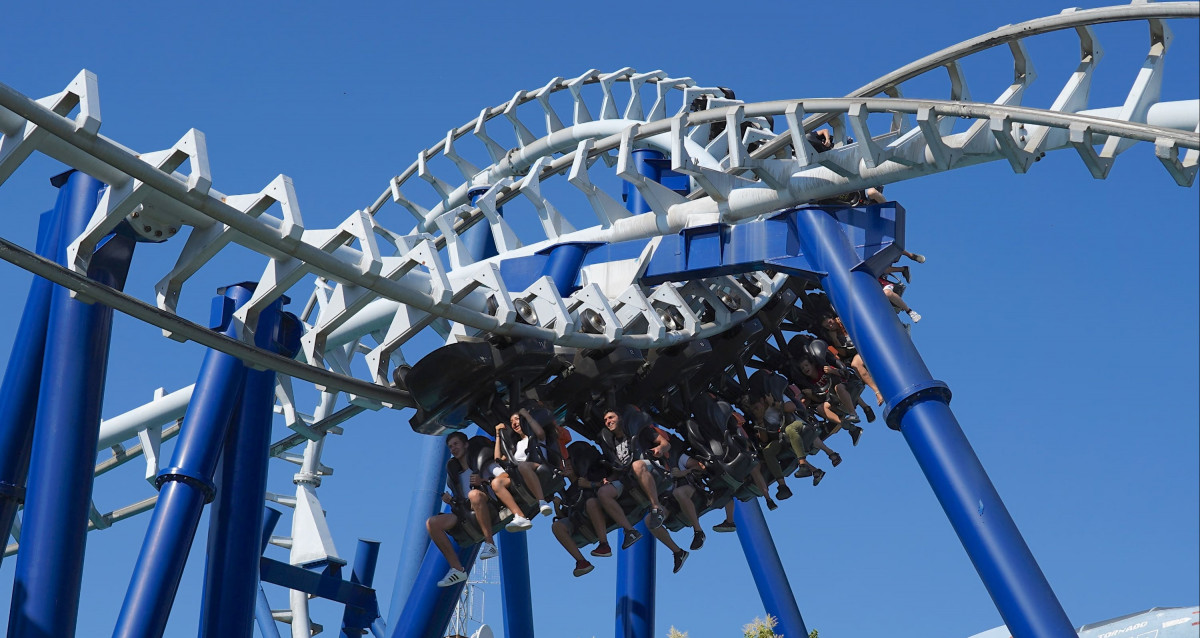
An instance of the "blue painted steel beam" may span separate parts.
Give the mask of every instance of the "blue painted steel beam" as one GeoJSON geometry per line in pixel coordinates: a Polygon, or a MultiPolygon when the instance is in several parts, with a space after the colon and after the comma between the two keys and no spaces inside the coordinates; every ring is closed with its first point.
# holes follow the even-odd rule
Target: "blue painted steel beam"
{"type": "MultiPolygon", "coordinates": [[[[805,255],[799,235],[795,211],[787,211],[763,220],[736,225],[718,224],[688,228],[678,234],[663,237],[651,258],[641,282],[648,285],[741,273],[754,270],[771,269],[816,280],[822,273],[805,255]]],[[[874,272],[880,272],[899,256],[904,237],[904,208],[893,202],[858,208],[840,207],[831,210],[848,234],[856,254],[874,272]]]]}
{"type": "MultiPolygon", "coordinates": [[[[31,450],[21,548],[18,556],[7,635],[13,638],[40,637],[71,638],[75,633],[99,429],[112,325],[112,309],[101,304],[87,304],[72,298],[68,289],[57,287],[52,292],[35,426],[31,450]]],[[[95,209],[103,183],[77,171],[68,175],[55,212],[60,216],[58,262],[65,263],[66,246],[83,232],[95,209]]],[[[87,277],[118,290],[123,289],[135,241],[126,235],[108,235],[97,248],[90,262],[87,277]]]]}
{"type": "MultiPolygon", "coordinates": [[[[207,553],[199,633],[200,637],[231,638],[252,638],[253,619],[259,587],[257,566],[263,550],[258,537],[262,527],[275,393],[275,370],[245,370],[240,403],[227,433],[216,474],[216,495],[210,515],[207,553]]],[[[255,336],[257,346],[290,358],[299,349],[300,323],[296,316],[280,311],[286,298],[281,298],[269,306],[260,316],[255,336]]]]}
{"type": "MultiPolygon", "coordinates": [[[[263,587],[259,583],[257,590],[255,613],[256,623],[262,638],[281,638],[278,629],[273,617],[271,608],[263,587]]],[[[271,536],[281,516],[281,512],[271,507],[265,507],[264,512],[259,550],[260,555],[266,550],[271,536]]]]}
{"type": "Polygon", "coordinates": [[[373,618],[378,615],[378,605],[374,589],[370,587],[342,579],[341,574],[342,565],[330,563],[319,572],[265,557],[260,558],[260,579],[265,582],[304,592],[308,594],[361,609],[373,618]]]}
{"type": "MultiPolygon", "coordinates": [[[[205,356],[176,444],[170,466],[158,474],[159,496],[114,631],[114,638],[157,638],[162,636],[200,519],[202,507],[216,495],[213,478],[232,414],[239,401],[246,368],[236,357],[211,349],[205,356]]],[[[248,301],[253,292],[253,284],[239,284],[228,288],[213,302],[213,327],[227,336],[236,337],[236,325],[232,318],[234,309],[248,301]]]]}
{"type": "Polygon", "coordinates": [[[438,513],[442,503],[441,498],[449,455],[444,436],[420,436],[418,455],[419,461],[413,485],[397,573],[394,583],[387,627],[394,627],[398,625],[400,615],[413,587],[430,543],[425,525],[428,518],[438,513]]]}
{"type": "Polygon", "coordinates": [[[872,268],[863,261],[833,215],[819,208],[805,208],[794,212],[802,247],[815,269],[827,273],[819,279],[887,401],[886,420],[891,427],[900,429],[1011,633],[1015,638],[1043,638],[1075,635],[1073,627],[974,452],[949,407],[950,392],[944,383],[934,380],[880,288],[872,268]]]}
{"type": "MultiPolygon", "coordinates": [[[[655,559],[657,542],[649,533],[644,522],[640,522],[634,527],[645,537],[628,549],[618,549],[618,564],[615,621],[615,637],[620,638],[654,638],[656,570],[655,559]]],[[[625,531],[621,531],[621,540],[623,544],[625,531]]]]}
{"type": "Polygon", "coordinates": [[[758,500],[754,499],[748,502],[735,501],[734,514],[738,537],[766,613],[777,620],[776,633],[785,636],[808,636],[809,632],[805,625],[786,574],[758,500]]]}
{"type": "MultiPolygon", "coordinates": [[[[379,541],[358,539],[351,575],[351,582],[366,587],[372,587],[375,574],[380,545],[379,541]]],[[[364,635],[369,628],[379,617],[377,605],[374,615],[355,607],[347,606],[344,611],[342,623],[341,638],[350,638],[364,635]]]]}
{"type": "MultiPolygon", "coordinates": [[[[18,508],[23,503],[40,386],[51,295],[53,284],[42,278],[34,276],[9,357],[0,394],[0,538],[6,538],[13,526],[18,508]]],[[[48,259],[56,259],[59,240],[58,216],[53,210],[41,215],[36,246],[36,253],[48,259]]],[[[63,189],[59,197],[65,197],[69,191],[63,189]]]]}
{"type": "Polygon", "coordinates": [[[506,638],[534,638],[534,622],[529,570],[529,554],[526,532],[514,532],[501,531],[498,536],[498,543],[500,567],[500,581],[502,594],[504,625],[506,638]]]}
{"type": "MultiPolygon", "coordinates": [[[[628,549],[618,549],[618,564],[615,618],[615,634],[617,638],[654,638],[656,569],[655,556],[657,543],[650,535],[644,522],[637,522],[636,529],[645,537],[628,549]]],[[[657,181],[663,177],[661,160],[666,156],[656,151],[640,150],[633,154],[635,166],[639,173],[657,181]]],[[[635,189],[631,189],[625,201],[627,207],[633,214],[645,214],[652,210],[635,189]]],[[[625,532],[621,531],[622,545],[625,532]]]]}
{"type": "MultiPolygon", "coordinates": [[[[449,587],[440,588],[435,585],[449,570],[449,565],[438,549],[430,542],[416,580],[396,623],[388,626],[389,638],[442,638],[461,594],[466,585],[465,581],[449,587]]],[[[452,544],[463,566],[470,573],[480,546],[476,544],[461,549],[452,540],[452,544]]]]}

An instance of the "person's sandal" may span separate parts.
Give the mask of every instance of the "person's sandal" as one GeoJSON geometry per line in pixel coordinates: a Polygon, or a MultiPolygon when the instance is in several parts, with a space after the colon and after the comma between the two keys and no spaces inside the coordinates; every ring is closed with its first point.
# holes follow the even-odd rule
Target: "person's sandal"
{"type": "Polygon", "coordinates": [[[836,452],[829,455],[829,458],[831,462],[833,467],[837,467],[842,461],[842,457],[836,452]]]}

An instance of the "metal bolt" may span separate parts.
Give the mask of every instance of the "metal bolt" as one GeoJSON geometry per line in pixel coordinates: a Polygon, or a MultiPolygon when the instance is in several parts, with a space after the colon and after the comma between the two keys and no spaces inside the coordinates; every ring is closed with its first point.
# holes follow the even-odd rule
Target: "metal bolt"
{"type": "Polygon", "coordinates": [[[161,230],[156,230],[154,233],[156,237],[161,237],[163,233],[162,232],[161,230]]]}
{"type": "Polygon", "coordinates": [[[151,230],[151,226],[147,225],[143,227],[144,232],[150,232],[151,230]]]}

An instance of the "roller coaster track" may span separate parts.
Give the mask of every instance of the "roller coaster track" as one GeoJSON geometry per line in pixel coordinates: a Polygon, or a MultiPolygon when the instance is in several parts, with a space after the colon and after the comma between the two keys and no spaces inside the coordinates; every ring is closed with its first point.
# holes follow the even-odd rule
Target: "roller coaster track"
{"type": "MultiPolygon", "coordinates": [[[[606,74],[595,70],[517,94],[448,132],[388,182],[378,197],[333,228],[306,228],[292,181],[282,174],[256,193],[225,195],[213,187],[204,134],[192,129],[168,149],[141,154],[99,134],[101,121],[96,76],[84,70],[60,93],[34,100],[0,83],[0,186],[36,151],[109,184],[85,232],[71,243],[65,268],[0,239],[1,258],[162,329],[169,338],[192,340],[281,372],[279,399],[294,435],[275,444],[271,452],[320,475],[320,445],[300,457],[288,451],[303,442],[317,442],[360,410],[413,405],[392,381],[412,337],[428,330],[447,341],[479,333],[541,338],[563,347],[597,348],[620,344],[647,350],[720,333],[758,311],[787,280],[757,272],[749,280],[727,277],[648,286],[637,281],[659,238],[698,225],[746,223],[779,210],[851,191],[1002,160],[1022,174],[1049,151],[1072,150],[1095,178],[1105,179],[1117,157],[1138,143],[1148,143],[1174,182],[1187,187],[1195,180],[1200,154],[1200,101],[1163,102],[1164,62],[1173,37],[1167,22],[1200,17],[1200,2],[1169,2],[1078,10],[1006,27],[944,49],[868,83],[846,97],[744,103],[689,78],[623,68],[606,74]],[[231,243],[252,250],[268,261],[252,299],[236,316],[244,326],[284,294],[306,299],[301,360],[288,360],[252,347],[248,333],[239,341],[214,334],[176,313],[185,284],[199,270],[222,259],[231,243]],[[101,239],[125,220],[147,240],[181,244],[175,264],[151,291],[118,292],[88,281],[83,275],[101,239]],[[628,258],[583,268],[577,290],[564,296],[546,277],[519,286],[504,279],[501,264],[569,243],[609,245],[646,242],[628,258]],[[1090,91],[1103,51],[1092,27],[1113,22],[1140,22],[1148,25],[1148,51],[1121,105],[1090,106],[1090,91]],[[1080,42],[1078,63],[1050,105],[1039,108],[1021,102],[1037,77],[1025,41],[1063,30],[1075,30],[1080,42]],[[1012,52],[1012,82],[991,102],[972,100],[963,61],[1002,45],[1012,52]],[[632,155],[643,148],[661,152],[673,170],[689,177],[690,193],[674,192],[636,173],[632,155]],[[634,216],[599,186],[622,180],[644,197],[652,213],[634,216]],[[938,99],[908,96],[906,82],[946,71],[949,91],[938,99]],[[296,409],[290,385],[295,378],[323,389],[323,403],[308,416],[296,409]],[[498,254],[474,260],[463,238],[483,223],[498,254]],[[831,127],[836,148],[818,153],[804,135],[823,126],[831,127]],[[347,393],[352,405],[337,412],[330,410],[337,393],[347,393]],[[541,233],[534,241],[522,241],[516,228],[541,233]]],[[[113,457],[96,468],[99,473],[139,456],[145,445],[120,446],[131,438],[176,420],[187,400],[186,388],[169,405],[111,418],[101,446],[115,445],[113,457]]],[[[92,519],[101,528],[154,506],[152,498],[92,519]]]]}

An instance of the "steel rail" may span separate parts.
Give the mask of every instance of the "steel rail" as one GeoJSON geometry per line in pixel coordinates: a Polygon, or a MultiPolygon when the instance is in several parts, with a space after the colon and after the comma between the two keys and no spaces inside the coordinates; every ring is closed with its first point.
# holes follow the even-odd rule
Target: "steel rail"
{"type": "MultiPolygon", "coordinates": [[[[847,98],[873,96],[895,87],[904,82],[972,54],[1033,36],[1058,31],[1106,23],[1156,19],[1183,19],[1200,17],[1200,2],[1177,2],[1161,3],[1153,2],[1077,10],[1006,26],[935,52],[876,79],[848,94],[847,98]]],[[[772,156],[787,144],[789,134],[785,131],[751,153],[751,157],[758,159],[772,156]]],[[[803,125],[806,132],[829,122],[832,118],[825,115],[806,118],[803,125]]]]}
{"type": "Polygon", "coordinates": [[[205,327],[91,280],[52,261],[43,258],[5,239],[0,238],[0,258],[47,280],[76,292],[85,299],[104,304],[133,318],[169,331],[183,338],[236,357],[255,367],[273,369],[283,374],[321,386],[399,407],[415,407],[406,393],[336,373],[275,354],[252,345],[214,332],[205,327]]]}

